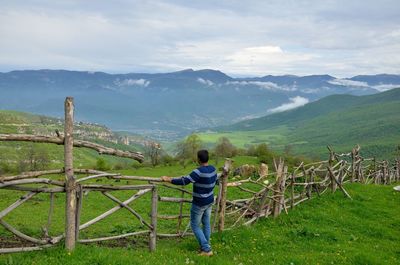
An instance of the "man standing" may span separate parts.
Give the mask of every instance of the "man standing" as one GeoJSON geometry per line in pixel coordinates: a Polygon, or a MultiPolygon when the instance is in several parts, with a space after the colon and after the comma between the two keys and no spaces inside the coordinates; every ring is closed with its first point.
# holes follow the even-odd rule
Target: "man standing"
{"type": "Polygon", "coordinates": [[[213,254],[210,243],[210,237],[211,231],[210,220],[213,201],[214,203],[214,195],[213,190],[216,184],[217,178],[217,172],[214,166],[208,164],[209,155],[207,150],[200,150],[197,154],[198,162],[200,166],[192,171],[189,175],[177,178],[173,178],[166,176],[162,176],[162,180],[177,185],[186,185],[193,182],[193,196],[192,205],[190,213],[190,221],[192,230],[201,247],[200,255],[207,256],[212,256],[213,254]],[[204,226],[201,228],[200,223],[204,226]]]}

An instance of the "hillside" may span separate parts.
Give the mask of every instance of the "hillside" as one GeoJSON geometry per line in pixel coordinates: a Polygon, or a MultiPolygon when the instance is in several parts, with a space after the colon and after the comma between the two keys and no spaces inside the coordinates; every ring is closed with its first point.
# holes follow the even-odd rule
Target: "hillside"
{"type": "MultiPolygon", "coordinates": [[[[20,164],[29,160],[29,156],[44,156],[49,166],[56,167],[62,167],[63,163],[63,147],[49,144],[37,144],[22,142],[0,142],[0,172],[5,165],[8,170],[15,170],[19,171],[20,164]]],[[[0,110],[0,133],[6,134],[10,133],[29,134],[52,136],[56,136],[56,129],[63,133],[63,120],[46,116],[14,111],[4,111],[0,110]]],[[[78,122],[74,124],[74,137],[77,139],[87,140],[111,147],[135,151],[143,151],[143,144],[146,140],[142,137],[124,133],[115,133],[103,125],[78,122]]],[[[79,167],[88,166],[93,167],[99,157],[97,153],[91,150],[76,148],[75,164],[79,167]]],[[[103,156],[110,163],[125,161],[126,163],[130,160],[116,158],[109,156],[103,156]]]]}
{"type": "Polygon", "coordinates": [[[0,73],[0,108],[23,111],[58,117],[63,116],[63,101],[66,96],[74,96],[76,105],[76,119],[104,124],[115,131],[127,131],[164,140],[176,140],[199,128],[223,126],[251,117],[260,117],[268,114],[269,110],[280,106],[299,96],[304,102],[311,102],[329,95],[338,94],[368,95],[400,84],[400,75],[357,76],[357,80],[341,79],[328,75],[293,76],[293,75],[255,77],[247,78],[233,78],[219,71],[210,69],[198,70],[187,69],[183,71],[151,74],[145,73],[111,74],[100,72],[87,72],[56,70],[41,70],[13,71],[6,73],[0,73]]]}
{"type": "Polygon", "coordinates": [[[326,155],[326,145],[332,145],[339,151],[348,149],[357,143],[361,145],[366,156],[378,155],[386,158],[395,156],[395,147],[400,144],[399,132],[400,128],[400,88],[373,95],[363,96],[339,95],[333,95],[292,110],[242,122],[229,126],[217,128],[217,131],[228,136],[237,134],[244,135],[249,134],[253,135],[274,133],[278,132],[280,138],[274,141],[274,139],[266,140],[270,145],[282,150],[284,146],[289,146],[294,153],[310,156],[320,157],[326,155]]]}
{"type": "MultiPolygon", "coordinates": [[[[14,264],[145,264],[253,264],[387,264],[400,264],[400,259],[398,249],[399,228],[400,220],[399,192],[394,192],[390,186],[351,184],[345,186],[354,200],[347,199],[340,193],[331,194],[326,193],[319,198],[315,198],[290,211],[288,215],[281,214],[277,219],[270,218],[261,220],[253,226],[237,228],[218,234],[213,234],[211,239],[215,255],[210,258],[197,256],[196,250],[197,244],[192,236],[181,239],[162,239],[157,242],[157,250],[152,253],[148,252],[145,244],[140,244],[141,240],[136,238],[129,242],[129,247],[112,246],[104,244],[79,244],[74,252],[69,254],[61,247],[52,248],[40,251],[7,255],[0,255],[0,263],[9,265],[14,264]]],[[[99,222],[99,226],[122,226],[121,222],[124,216],[120,215],[113,224],[99,222]]],[[[99,200],[98,204],[104,207],[105,201],[99,200]]],[[[36,202],[34,210],[38,211],[37,207],[36,202]]]]}

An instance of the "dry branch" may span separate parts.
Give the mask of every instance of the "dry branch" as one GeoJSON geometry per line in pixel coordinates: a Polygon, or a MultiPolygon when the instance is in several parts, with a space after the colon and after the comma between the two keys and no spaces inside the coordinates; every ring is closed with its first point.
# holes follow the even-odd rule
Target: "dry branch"
{"type": "Polygon", "coordinates": [[[40,244],[44,244],[49,243],[45,240],[39,239],[34,238],[23,233],[18,230],[6,222],[4,220],[0,219],[0,224],[2,225],[8,230],[17,236],[23,239],[33,243],[40,244]]]}
{"type": "Polygon", "coordinates": [[[79,179],[78,178],[76,182],[78,183],[92,179],[106,177],[110,177],[119,176],[120,174],[103,173],[100,174],[94,175],[93,175],[85,177],[79,179]]]}
{"type": "Polygon", "coordinates": [[[37,193],[61,193],[65,192],[65,188],[63,187],[48,188],[42,187],[30,187],[14,185],[12,185],[4,188],[4,189],[13,190],[25,191],[29,191],[37,193]]]}
{"type": "Polygon", "coordinates": [[[186,202],[190,203],[193,201],[190,199],[184,198],[168,197],[159,197],[159,201],[168,202],[173,202],[177,203],[186,202]]]}
{"type": "Polygon", "coordinates": [[[168,185],[163,183],[161,184],[156,183],[152,183],[150,184],[154,184],[158,186],[162,186],[168,188],[180,191],[191,195],[193,194],[192,192],[182,188],[173,186],[172,185],[168,185]]]}
{"type": "MultiPolygon", "coordinates": [[[[123,207],[124,206],[118,205],[109,210],[93,219],[89,221],[84,224],[80,225],[79,228],[80,230],[84,229],[97,222],[105,218],[123,207]]],[[[151,189],[143,189],[145,190],[141,190],[132,196],[128,199],[123,202],[123,204],[127,205],[138,198],[151,191],[151,189]]]]}
{"type": "Polygon", "coordinates": [[[168,220],[179,219],[180,217],[183,218],[188,218],[191,216],[188,214],[183,214],[181,215],[158,215],[157,218],[162,219],[168,220]]]}
{"type": "Polygon", "coordinates": [[[26,201],[33,197],[33,196],[37,194],[36,192],[30,192],[23,196],[18,200],[2,211],[0,213],[0,219],[2,219],[4,217],[13,210],[22,204],[26,201]]]}
{"type": "Polygon", "coordinates": [[[31,247],[25,247],[7,248],[0,248],[0,254],[5,254],[9,253],[22,252],[32,251],[41,250],[45,248],[51,247],[54,245],[49,244],[48,245],[44,245],[31,247]]]}
{"type": "Polygon", "coordinates": [[[121,201],[112,195],[106,192],[101,193],[113,201],[117,203],[121,206],[125,208],[131,212],[134,216],[138,218],[141,224],[147,226],[149,228],[151,228],[151,225],[147,222],[134,210],[126,204],[125,204],[121,201]]]}
{"type": "MultiPolygon", "coordinates": [[[[102,145],[81,140],[74,140],[73,145],[75,147],[83,147],[95,150],[100,154],[104,154],[133,159],[143,163],[144,157],[140,152],[124,151],[103,146],[102,145]]],[[[42,136],[38,135],[18,134],[0,134],[0,141],[24,141],[40,143],[50,143],[60,145],[64,145],[64,137],[42,136]]]]}
{"type": "Polygon", "coordinates": [[[55,174],[59,174],[64,173],[64,170],[62,169],[54,169],[56,170],[37,171],[26,172],[19,174],[21,175],[9,176],[0,176],[0,183],[6,181],[16,180],[21,179],[34,178],[45,175],[55,174]]]}
{"type": "Polygon", "coordinates": [[[110,185],[92,184],[85,184],[87,185],[82,185],[82,188],[85,190],[107,191],[118,190],[137,190],[150,189],[154,186],[152,185],[126,185],[116,186],[110,185]]]}
{"type": "Polygon", "coordinates": [[[115,179],[132,180],[147,181],[158,182],[162,182],[162,179],[160,178],[149,177],[141,176],[114,176],[111,178],[115,179]]]}
{"type": "Polygon", "coordinates": [[[0,188],[2,188],[13,185],[30,184],[46,184],[59,186],[64,187],[64,182],[48,179],[40,178],[36,178],[38,179],[22,179],[9,181],[1,183],[0,184],[0,188]]]}
{"type": "Polygon", "coordinates": [[[78,240],[78,242],[83,243],[88,243],[104,241],[111,240],[119,239],[128,237],[133,236],[135,236],[144,234],[148,234],[151,232],[147,230],[145,231],[141,231],[129,233],[124,234],[115,236],[103,237],[99,238],[87,239],[82,239],[78,240]]]}

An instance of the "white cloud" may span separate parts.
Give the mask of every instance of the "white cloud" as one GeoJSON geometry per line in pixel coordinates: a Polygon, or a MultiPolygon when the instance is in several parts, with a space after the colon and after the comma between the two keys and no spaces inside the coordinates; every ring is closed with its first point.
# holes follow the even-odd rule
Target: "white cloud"
{"type": "Polygon", "coordinates": [[[0,13],[0,71],[9,71],[15,69],[36,68],[65,69],[118,72],[162,72],[187,68],[207,68],[218,69],[231,74],[254,75],[279,74],[330,74],[343,77],[359,74],[400,73],[400,17],[398,13],[400,5],[399,0],[375,1],[370,0],[304,1],[262,1],[250,0],[245,4],[233,1],[188,1],[156,0],[152,1],[118,0],[117,4],[105,1],[98,1],[94,4],[88,1],[68,0],[53,1],[47,0],[27,0],[23,1],[3,1],[0,13]]]}
{"type": "Polygon", "coordinates": [[[368,88],[369,86],[367,82],[357,81],[345,79],[336,79],[328,81],[328,83],[335,85],[350,87],[359,87],[368,88]]]}
{"type": "Polygon", "coordinates": [[[304,105],[308,103],[309,101],[308,99],[300,96],[295,96],[297,97],[289,98],[290,102],[289,103],[285,103],[275,108],[267,110],[269,111],[267,112],[274,113],[281,112],[296,108],[304,105]]]}
{"type": "Polygon", "coordinates": [[[126,79],[122,80],[116,79],[114,83],[119,86],[136,86],[147,87],[150,83],[151,82],[145,79],[126,79]]]}
{"type": "Polygon", "coordinates": [[[214,83],[210,80],[205,79],[201,78],[198,78],[197,80],[198,82],[208,86],[212,86],[214,83]]]}
{"type": "Polygon", "coordinates": [[[400,87],[400,84],[383,84],[379,85],[372,86],[372,88],[373,88],[379,91],[379,92],[383,92],[391,89],[398,88],[400,87]]]}
{"type": "Polygon", "coordinates": [[[278,84],[272,82],[264,81],[228,81],[224,83],[227,85],[238,85],[242,86],[253,85],[257,86],[261,89],[265,90],[278,91],[294,91],[298,89],[294,86],[290,87],[283,86],[279,86],[278,84]]]}
{"type": "Polygon", "coordinates": [[[301,63],[305,63],[313,59],[314,55],[309,53],[299,52],[290,52],[282,50],[281,47],[277,46],[265,45],[266,46],[248,47],[235,51],[226,57],[227,62],[226,66],[238,72],[250,74],[253,73],[259,74],[272,73],[271,69],[276,68],[284,68],[288,65],[301,63]]]}

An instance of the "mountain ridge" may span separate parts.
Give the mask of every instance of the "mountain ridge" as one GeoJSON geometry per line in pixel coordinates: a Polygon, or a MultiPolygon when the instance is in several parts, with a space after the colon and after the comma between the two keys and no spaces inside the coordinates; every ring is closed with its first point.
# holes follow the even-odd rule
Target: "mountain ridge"
{"type": "Polygon", "coordinates": [[[279,138],[274,137],[264,140],[275,149],[281,149],[285,146],[290,146],[295,154],[322,158],[326,152],[325,146],[332,145],[338,153],[347,150],[357,144],[363,146],[364,152],[370,156],[389,157],[399,156],[400,152],[396,154],[396,146],[400,146],[400,138],[398,133],[400,129],[400,87],[387,91],[372,95],[359,96],[345,95],[332,95],[295,109],[241,122],[228,126],[216,128],[212,132],[217,135],[222,134],[227,137],[235,138],[235,134],[244,136],[253,135],[253,142],[263,135],[273,135],[279,133],[279,138]]]}
{"type": "Polygon", "coordinates": [[[390,75],[391,82],[385,81],[386,74],[378,83],[377,78],[367,77],[374,81],[372,86],[365,81],[339,79],[329,75],[313,75],[301,77],[292,75],[243,78],[234,78],[218,70],[208,69],[195,70],[191,69],[168,73],[138,73],[112,74],[101,72],[58,70],[17,70],[0,74],[0,108],[17,110],[57,117],[63,117],[63,101],[67,95],[75,98],[77,120],[104,124],[113,129],[148,135],[159,140],[175,140],[200,128],[222,126],[250,117],[267,115],[270,110],[292,101],[295,98],[301,98],[303,102],[312,102],[329,95],[336,94],[369,95],[377,93],[381,90],[389,89],[395,85],[392,81],[397,79],[390,75]]]}

